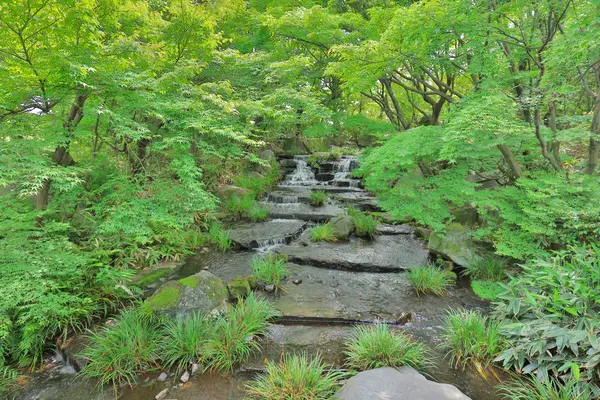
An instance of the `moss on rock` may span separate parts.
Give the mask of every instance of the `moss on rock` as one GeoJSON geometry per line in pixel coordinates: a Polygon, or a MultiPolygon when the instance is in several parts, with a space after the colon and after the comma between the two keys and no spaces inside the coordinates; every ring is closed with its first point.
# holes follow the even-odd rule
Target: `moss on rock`
{"type": "Polygon", "coordinates": [[[152,296],[146,300],[145,305],[151,309],[160,311],[161,310],[165,310],[176,306],[180,299],[182,294],[182,287],[179,283],[175,282],[169,282],[164,286],[152,296]]]}
{"type": "Polygon", "coordinates": [[[163,277],[169,274],[172,270],[168,268],[163,268],[148,272],[147,272],[130,284],[142,289],[147,287],[152,284],[157,282],[163,277]]]}
{"type": "Polygon", "coordinates": [[[254,277],[239,277],[232,280],[227,284],[231,297],[238,299],[246,297],[251,291],[251,287],[250,280],[254,277]]]}

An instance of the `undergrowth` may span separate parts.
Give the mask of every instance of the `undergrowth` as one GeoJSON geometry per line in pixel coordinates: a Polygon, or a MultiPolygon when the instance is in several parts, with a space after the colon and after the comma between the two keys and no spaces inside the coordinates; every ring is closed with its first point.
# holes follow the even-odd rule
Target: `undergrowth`
{"type": "Polygon", "coordinates": [[[433,265],[427,265],[410,268],[409,279],[417,294],[434,294],[440,296],[445,295],[448,287],[454,283],[453,278],[445,271],[433,265]]]}
{"type": "Polygon", "coordinates": [[[337,236],[336,236],[334,228],[331,224],[328,223],[316,226],[311,229],[311,239],[314,241],[325,241],[332,242],[337,240],[337,236]]]}
{"type": "Polygon", "coordinates": [[[268,285],[274,285],[276,291],[280,290],[282,285],[282,281],[286,276],[288,271],[287,270],[285,259],[273,253],[270,253],[265,256],[255,257],[251,262],[251,267],[253,271],[253,274],[257,281],[262,281],[268,285]]]}

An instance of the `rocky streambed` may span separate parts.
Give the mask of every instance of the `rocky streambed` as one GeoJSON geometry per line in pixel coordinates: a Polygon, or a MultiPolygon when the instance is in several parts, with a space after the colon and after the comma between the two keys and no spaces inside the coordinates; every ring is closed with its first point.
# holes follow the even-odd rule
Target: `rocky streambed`
{"type": "MultiPolygon", "coordinates": [[[[474,372],[452,369],[438,346],[442,319],[449,308],[468,308],[486,311],[489,306],[473,294],[468,281],[460,278],[444,297],[416,295],[408,280],[407,271],[413,266],[425,264],[430,257],[429,251],[410,226],[380,224],[380,236],[372,240],[351,237],[348,241],[315,243],[310,240],[309,228],[318,222],[324,222],[343,214],[348,204],[363,210],[377,210],[377,200],[360,188],[360,181],[351,177],[351,172],[358,164],[352,156],[338,161],[325,162],[314,168],[308,165],[306,155],[279,160],[286,175],[282,184],[264,198],[263,205],[269,208],[270,221],[258,223],[241,223],[231,227],[231,236],[235,244],[235,250],[224,253],[209,251],[190,256],[182,265],[166,273],[161,279],[170,281],[154,288],[159,292],[170,285],[179,285],[186,291],[185,280],[207,271],[226,282],[251,275],[250,261],[260,253],[273,252],[287,255],[289,275],[280,294],[263,293],[280,313],[261,343],[262,351],[229,375],[205,373],[193,376],[186,383],[173,374],[159,377],[162,371],[148,372],[134,389],[122,388],[119,399],[191,399],[232,400],[244,398],[243,386],[253,375],[262,371],[267,360],[278,360],[282,354],[302,351],[312,355],[319,355],[335,368],[343,368],[343,348],[355,324],[369,324],[382,320],[408,332],[429,346],[436,366],[429,370],[429,379],[453,385],[474,400],[495,400],[493,385],[474,372]],[[312,189],[325,190],[330,196],[324,207],[313,207],[308,203],[312,189]]],[[[105,392],[96,391],[94,382],[76,378],[75,370],[62,360],[57,360],[56,366],[41,374],[30,376],[29,388],[18,398],[23,400],[44,399],[114,399],[115,395],[108,387],[105,392]]],[[[185,303],[188,308],[208,300],[194,298],[194,302],[185,303]]]]}

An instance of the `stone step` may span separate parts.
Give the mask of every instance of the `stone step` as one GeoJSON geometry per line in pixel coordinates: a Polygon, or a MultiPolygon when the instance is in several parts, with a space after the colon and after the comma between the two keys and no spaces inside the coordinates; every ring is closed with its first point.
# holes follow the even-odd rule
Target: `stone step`
{"type": "Polygon", "coordinates": [[[254,223],[236,224],[233,229],[229,230],[230,236],[232,240],[238,247],[250,250],[272,245],[289,243],[300,235],[307,228],[307,222],[302,220],[290,219],[275,219],[270,221],[259,223],[254,223]]]}
{"type": "Polygon", "coordinates": [[[327,204],[321,207],[313,207],[307,204],[299,203],[293,203],[283,204],[262,202],[262,205],[269,208],[269,214],[271,218],[288,219],[297,219],[305,221],[320,222],[324,222],[335,216],[343,214],[344,210],[336,206],[327,204]]]}

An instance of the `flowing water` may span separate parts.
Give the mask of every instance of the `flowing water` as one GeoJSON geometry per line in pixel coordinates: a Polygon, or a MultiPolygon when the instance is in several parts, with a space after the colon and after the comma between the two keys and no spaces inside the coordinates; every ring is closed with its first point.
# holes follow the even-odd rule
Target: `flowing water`
{"type": "MultiPolygon", "coordinates": [[[[161,391],[169,389],[165,399],[189,400],[238,400],[244,397],[244,386],[255,372],[264,370],[265,361],[280,358],[283,353],[306,352],[311,355],[319,354],[335,368],[343,367],[344,346],[355,324],[368,324],[383,320],[411,334],[429,346],[435,366],[428,371],[430,379],[455,385],[474,400],[495,400],[494,379],[486,380],[472,370],[462,371],[453,369],[438,346],[442,318],[448,308],[466,307],[486,311],[488,306],[473,294],[468,281],[461,278],[445,297],[429,296],[417,297],[407,279],[406,268],[429,260],[429,252],[409,227],[381,226],[382,235],[371,241],[354,238],[346,242],[332,243],[314,243],[309,240],[309,229],[316,222],[322,222],[344,213],[348,204],[376,210],[377,201],[360,188],[360,180],[352,178],[352,171],[358,167],[358,161],[350,155],[336,161],[323,162],[317,169],[307,164],[308,156],[295,156],[286,164],[291,166],[282,184],[265,197],[264,206],[270,209],[271,220],[263,223],[239,223],[231,227],[231,234],[238,250],[225,253],[211,252],[190,256],[175,272],[177,278],[186,277],[206,268],[226,281],[251,274],[250,261],[258,255],[272,251],[288,255],[289,276],[282,295],[268,297],[281,314],[280,320],[272,325],[268,335],[261,339],[261,351],[229,375],[202,373],[183,385],[173,373],[165,383],[156,379],[161,371],[149,372],[140,378],[140,384],[134,388],[122,388],[119,393],[121,399],[133,400],[152,399],[161,391]],[[310,207],[310,191],[316,189],[328,191],[330,198],[324,207],[310,207]]],[[[102,400],[116,398],[111,391],[99,392],[92,381],[74,378],[75,370],[63,361],[68,355],[61,354],[45,373],[30,375],[28,387],[18,398],[25,400],[83,399],[102,400]]]]}

